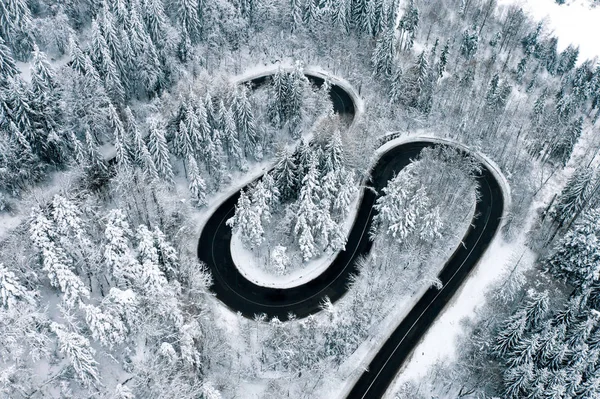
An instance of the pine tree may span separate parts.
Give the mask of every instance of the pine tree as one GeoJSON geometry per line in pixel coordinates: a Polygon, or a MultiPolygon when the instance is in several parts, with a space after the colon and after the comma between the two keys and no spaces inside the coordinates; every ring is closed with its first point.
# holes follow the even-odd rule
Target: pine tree
{"type": "Polygon", "coordinates": [[[139,225],[136,234],[138,241],[137,249],[139,261],[142,266],[141,287],[145,295],[163,297],[168,291],[168,282],[159,264],[159,254],[155,244],[155,239],[151,231],[144,225],[139,225]]]}
{"type": "Polygon", "coordinates": [[[323,153],[324,159],[322,171],[323,174],[326,174],[330,172],[340,172],[344,164],[344,156],[342,140],[339,130],[335,130],[330,139],[326,145],[323,153]]]}
{"type": "Polygon", "coordinates": [[[61,133],[60,129],[61,119],[59,96],[55,74],[46,58],[45,54],[34,45],[31,73],[31,91],[32,97],[29,104],[34,115],[36,115],[35,120],[37,127],[36,135],[45,142],[44,146],[44,158],[52,162],[61,163],[67,157],[62,140],[59,136],[61,133]]]}
{"type": "Polygon", "coordinates": [[[128,146],[125,130],[121,119],[113,105],[109,103],[108,112],[108,119],[111,126],[114,130],[114,144],[116,152],[116,160],[121,170],[130,170],[132,165],[130,157],[130,150],[128,146]]]}
{"type": "Polygon", "coordinates": [[[315,247],[314,233],[319,218],[318,207],[319,197],[320,191],[318,181],[317,159],[313,156],[307,173],[303,178],[299,196],[296,222],[294,228],[294,234],[298,237],[298,241],[303,258],[307,261],[318,253],[315,247]]]}
{"type": "Polygon", "coordinates": [[[198,2],[197,0],[176,0],[175,5],[177,11],[176,15],[182,31],[184,35],[188,35],[192,44],[196,42],[199,37],[201,29],[201,22],[199,17],[198,2]]]}
{"type": "Polygon", "coordinates": [[[127,328],[121,319],[117,316],[104,312],[99,308],[93,305],[82,305],[81,309],[85,311],[85,319],[94,339],[104,346],[111,348],[122,343],[126,340],[128,333],[127,328]]]}
{"type": "Polygon", "coordinates": [[[332,16],[332,21],[333,25],[339,29],[348,33],[350,29],[350,22],[351,18],[350,13],[350,8],[351,0],[335,0],[334,4],[331,10],[332,16]]]}
{"type": "Polygon", "coordinates": [[[254,207],[255,211],[264,223],[266,223],[270,221],[272,210],[271,206],[272,202],[271,197],[271,193],[266,188],[262,180],[257,182],[252,191],[252,206],[254,207]]]}
{"type": "Polygon", "coordinates": [[[170,161],[170,155],[165,137],[166,131],[164,122],[160,119],[156,118],[152,118],[149,122],[149,151],[155,166],[158,173],[167,183],[172,184],[174,183],[174,177],[170,161]]]}
{"type": "Polygon", "coordinates": [[[438,66],[438,78],[442,78],[446,68],[448,59],[449,49],[449,39],[444,46],[440,55],[440,60],[438,66]]]}
{"type": "Polygon", "coordinates": [[[301,0],[290,0],[290,13],[291,19],[292,33],[302,22],[302,9],[301,0]]]}
{"type": "Polygon", "coordinates": [[[97,368],[98,364],[94,358],[95,350],[91,347],[88,339],[75,332],[68,331],[64,325],[53,322],[50,325],[51,331],[55,333],[57,337],[60,352],[66,355],[69,360],[70,364],[73,368],[78,379],[86,386],[96,386],[100,384],[100,377],[97,368]]]}
{"type": "Polygon", "coordinates": [[[558,64],[556,68],[556,73],[561,75],[566,73],[570,71],[575,67],[579,54],[579,47],[574,47],[570,45],[558,56],[558,64]]]}
{"type": "Polygon", "coordinates": [[[268,191],[269,195],[269,205],[272,209],[278,204],[279,204],[281,199],[281,195],[279,190],[273,177],[271,171],[263,175],[262,181],[266,190],[268,191]]]}
{"type": "Polygon", "coordinates": [[[271,252],[271,258],[270,256],[271,265],[275,270],[277,274],[281,275],[284,273],[290,262],[290,260],[286,252],[287,248],[280,245],[276,245],[271,252]]]}
{"type": "Polygon", "coordinates": [[[562,226],[575,218],[584,208],[590,199],[595,181],[594,178],[594,172],[592,168],[584,166],[579,166],[572,175],[556,200],[549,214],[562,226]]]}
{"type": "Polygon", "coordinates": [[[371,60],[372,66],[373,64],[375,74],[380,74],[389,75],[393,72],[396,50],[396,40],[394,31],[391,29],[386,29],[379,37],[371,60]]]}
{"type": "Polygon", "coordinates": [[[252,156],[257,160],[262,159],[262,150],[259,145],[258,140],[254,115],[249,97],[248,89],[246,86],[242,86],[235,93],[233,108],[233,114],[236,119],[237,128],[240,135],[240,140],[244,145],[244,149],[246,156],[252,156]]]}
{"type": "Polygon", "coordinates": [[[133,235],[123,212],[117,208],[108,212],[104,235],[106,242],[104,246],[103,257],[108,269],[109,273],[119,284],[126,285],[136,285],[142,278],[142,270],[141,266],[133,256],[130,247],[130,242],[129,238],[133,235]]]}
{"type": "Polygon", "coordinates": [[[78,276],[73,273],[71,269],[71,260],[60,246],[57,245],[55,241],[60,238],[55,231],[51,223],[42,212],[41,210],[36,210],[32,215],[32,219],[29,229],[33,243],[40,249],[43,267],[43,269],[48,275],[51,285],[60,289],[63,294],[63,303],[70,308],[74,307],[84,298],[89,297],[89,291],[78,276]]]}
{"type": "Polygon", "coordinates": [[[533,363],[526,363],[524,364],[510,369],[505,373],[504,378],[506,389],[504,393],[504,398],[516,399],[524,397],[531,387],[531,384],[534,378],[533,363]]]}
{"type": "Polygon", "coordinates": [[[417,230],[424,216],[429,211],[430,200],[424,188],[416,186],[415,177],[410,171],[405,171],[400,173],[390,180],[387,185],[383,190],[384,194],[378,198],[374,207],[378,213],[374,216],[371,231],[372,238],[381,233],[386,237],[400,244],[411,234],[417,230]]]}
{"type": "Polygon", "coordinates": [[[233,217],[227,220],[226,224],[231,227],[235,232],[239,232],[242,240],[245,244],[251,248],[258,247],[264,239],[263,234],[264,233],[260,215],[252,205],[250,199],[244,190],[242,190],[235,208],[235,213],[233,217]]]}
{"type": "Polygon", "coordinates": [[[0,3],[0,35],[11,48],[14,54],[19,60],[24,61],[28,59],[34,43],[31,33],[33,30],[31,12],[26,0],[7,0],[0,3]]]}
{"type": "Polygon", "coordinates": [[[179,128],[175,130],[173,142],[174,154],[184,159],[187,159],[194,156],[196,147],[192,141],[192,139],[185,121],[180,121],[179,128]]]}
{"type": "Polygon", "coordinates": [[[345,218],[349,210],[350,205],[353,199],[356,194],[357,188],[354,183],[355,180],[353,172],[348,172],[344,169],[337,173],[338,183],[337,185],[338,189],[333,202],[333,211],[337,213],[341,219],[345,218]]]}
{"type": "Polygon", "coordinates": [[[188,187],[192,197],[192,200],[195,206],[200,207],[206,205],[206,185],[203,179],[200,174],[196,161],[193,157],[189,157],[187,163],[188,161],[188,179],[189,183],[188,187]]]}
{"type": "Polygon", "coordinates": [[[21,301],[33,304],[35,302],[34,293],[26,289],[26,288],[19,280],[15,273],[5,267],[4,264],[0,263],[0,296],[1,304],[4,308],[11,309],[21,301]]]}
{"type": "Polygon", "coordinates": [[[273,170],[273,178],[278,189],[281,195],[281,200],[286,201],[295,198],[298,183],[297,178],[297,167],[293,156],[287,149],[283,148],[278,155],[278,160],[273,170]]]}
{"type": "Polygon", "coordinates": [[[496,343],[493,350],[501,357],[513,351],[517,345],[521,342],[526,330],[526,313],[523,311],[519,311],[505,321],[497,337],[496,343]]]}
{"type": "Polygon", "coordinates": [[[600,220],[600,213],[596,210],[591,210],[583,214],[580,221],[557,244],[552,254],[545,262],[546,266],[557,276],[564,278],[579,289],[584,290],[594,282],[600,278],[600,246],[597,234],[600,230],[599,222],[600,220]]]}
{"type": "MultiPolygon", "coordinates": [[[[398,24],[399,28],[401,32],[400,37],[400,48],[406,51],[412,48],[418,27],[420,22],[419,11],[414,2],[414,0],[410,0],[410,1],[403,15],[398,24]]],[[[395,24],[395,19],[391,25],[395,24]]]]}
{"type": "Polygon", "coordinates": [[[390,84],[389,89],[390,102],[395,104],[400,102],[404,97],[404,79],[403,72],[400,66],[396,65],[391,75],[391,80],[390,84]]]}
{"type": "Polygon", "coordinates": [[[0,87],[5,87],[7,81],[11,79],[18,74],[18,70],[16,67],[15,61],[12,56],[11,50],[6,46],[4,41],[0,34],[0,87]]]}
{"type": "Polygon", "coordinates": [[[69,39],[69,50],[70,62],[69,64],[70,68],[82,75],[86,75],[86,56],[81,49],[77,43],[76,39],[72,35],[69,39]]]}
{"type": "Polygon", "coordinates": [[[98,23],[101,30],[111,57],[121,77],[122,77],[125,72],[124,62],[122,50],[123,48],[123,44],[118,34],[114,16],[108,8],[107,2],[105,4],[98,20],[98,23]]]}
{"type": "Polygon", "coordinates": [[[567,127],[566,131],[552,147],[550,153],[550,157],[558,161],[561,165],[565,166],[570,158],[574,147],[581,134],[583,126],[583,117],[579,117],[571,122],[567,127]]]}
{"type": "Polygon", "coordinates": [[[177,274],[179,267],[179,260],[175,249],[168,241],[164,233],[156,226],[155,226],[152,232],[154,238],[154,242],[158,255],[158,263],[161,269],[168,278],[177,274]]]}
{"type": "Polygon", "coordinates": [[[463,32],[461,45],[460,50],[462,55],[468,60],[472,58],[477,53],[478,47],[479,37],[475,25],[472,29],[468,29],[463,32]]]}
{"type": "Polygon", "coordinates": [[[320,9],[319,11],[320,1],[318,0],[307,0],[306,2],[305,9],[303,17],[303,21],[306,26],[310,29],[319,21],[320,17],[320,9]]]}
{"type": "Polygon", "coordinates": [[[164,11],[163,0],[143,0],[143,12],[144,10],[143,18],[146,24],[148,32],[153,42],[157,47],[164,46],[166,42],[168,26],[169,26],[168,19],[164,11]]]}
{"type": "Polygon", "coordinates": [[[225,111],[224,120],[224,128],[223,133],[224,143],[227,149],[228,156],[231,158],[240,169],[243,167],[242,150],[238,138],[238,134],[233,114],[233,112],[229,109],[225,111]]]}

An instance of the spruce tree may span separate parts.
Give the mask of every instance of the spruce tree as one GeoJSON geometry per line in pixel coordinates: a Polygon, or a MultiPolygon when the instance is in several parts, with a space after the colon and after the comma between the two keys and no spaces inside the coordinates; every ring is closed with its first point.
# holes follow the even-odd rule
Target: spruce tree
{"type": "Polygon", "coordinates": [[[593,168],[582,166],[577,168],[557,198],[549,214],[558,222],[560,227],[567,224],[581,212],[589,201],[595,181],[593,168]]]}
{"type": "Polygon", "coordinates": [[[264,239],[263,234],[264,233],[260,215],[252,204],[250,199],[244,190],[241,190],[239,199],[235,207],[235,215],[226,222],[228,226],[231,226],[234,231],[239,232],[242,240],[248,247],[253,248],[258,247],[264,239]]]}
{"type": "Polygon", "coordinates": [[[0,88],[6,87],[6,82],[14,76],[18,74],[18,71],[10,49],[6,46],[4,41],[0,35],[0,88]]]}
{"type": "Polygon", "coordinates": [[[193,204],[198,207],[206,206],[206,185],[200,173],[195,159],[191,156],[187,158],[188,172],[188,186],[192,199],[193,204]]]}
{"type": "Polygon", "coordinates": [[[273,177],[276,186],[281,194],[281,200],[286,201],[295,198],[298,183],[297,178],[297,167],[293,156],[287,149],[283,148],[277,156],[278,160],[273,170],[273,177]]]}
{"type": "Polygon", "coordinates": [[[559,277],[563,278],[572,284],[580,290],[584,290],[600,278],[600,245],[598,237],[600,230],[600,212],[596,210],[591,210],[583,214],[580,221],[558,242],[552,254],[545,262],[546,266],[554,274],[559,277]]]}
{"type": "Polygon", "coordinates": [[[299,196],[296,222],[294,226],[294,233],[298,238],[298,242],[304,260],[307,261],[317,254],[314,235],[319,218],[318,206],[320,191],[318,180],[317,159],[313,155],[308,170],[302,181],[302,185],[299,196]]]}
{"type": "Polygon", "coordinates": [[[396,40],[394,31],[391,29],[387,29],[379,36],[371,61],[375,74],[389,75],[393,72],[396,50],[396,40]]]}
{"type": "Polygon", "coordinates": [[[149,122],[148,148],[156,169],[158,173],[167,183],[172,184],[174,183],[174,177],[170,160],[170,155],[165,137],[166,131],[164,122],[158,118],[152,118],[149,122]]]}

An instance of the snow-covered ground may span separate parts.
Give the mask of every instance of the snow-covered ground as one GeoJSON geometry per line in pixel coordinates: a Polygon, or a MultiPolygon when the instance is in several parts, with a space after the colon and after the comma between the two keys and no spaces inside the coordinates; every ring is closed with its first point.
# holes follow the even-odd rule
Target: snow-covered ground
{"type": "Polygon", "coordinates": [[[600,7],[591,7],[591,2],[588,0],[580,0],[568,1],[563,5],[559,5],[553,0],[499,0],[499,5],[505,5],[516,4],[520,6],[537,21],[545,20],[547,27],[554,31],[554,35],[558,36],[558,46],[560,51],[565,48],[570,44],[578,45],[580,49],[579,63],[580,62],[600,56],[600,43],[598,39],[600,36],[600,7]]]}
{"type": "Polygon", "coordinates": [[[522,241],[508,243],[498,236],[486,252],[480,263],[455,295],[444,311],[415,348],[404,368],[397,376],[386,393],[384,399],[393,399],[395,393],[403,383],[411,379],[416,380],[425,377],[428,371],[439,361],[448,362],[456,357],[456,341],[463,331],[462,320],[475,313],[476,309],[484,304],[489,287],[506,273],[509,268],[515,266],[509,261],[514,254],[525,255],[521,264],[523,268],[532,267],[534,258],[530,250],[526,248],[522,241]]]}

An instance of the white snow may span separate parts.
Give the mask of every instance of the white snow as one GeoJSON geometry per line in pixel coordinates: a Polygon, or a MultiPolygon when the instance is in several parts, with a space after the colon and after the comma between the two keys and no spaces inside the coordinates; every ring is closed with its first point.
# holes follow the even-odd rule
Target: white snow
{"type": "Polygon", "coordinates": [[[580,51],[579,62],[580,62],[600,56],[600,46],[598,39],[600,36],[600,8],[591,8],[589,2],[582,0],[573,1],[563,5],[559,5],[553,0],[499,0],[499,5],[505,5],[516,4],[520,6],[532,17],[537,21],[545,20],[549,28],[553,30],[558,39],[558,47],[560,51],[565,48],[570,44],[579,45],[580,51]]]}
{"type": "MultiPolygon", "coordinates": [[[[294,270],[289,273],[281,275],[270,273],[258,264],[259,260],[250,250],[245,248],[240,238],[238,233],[234,233],[232,237],[230,246],[232,258],[237,269],[245,278],[260,286],[285,289],[295,287],[304,284],[317,277],[324,272],[339,253],[341,251],[328,252],[319,257],[308,262],[300,268],[294,270]]],[[[351,209],[344,222],[343,228],[347,237],[353,225],[362,195],[360,193],[351,205],[351,209]]]]}
{"type": "Polygon", "coordinates": [[[412,379],[416,380],[426,376],[431,367],[440,360],[447,363],[456,357],[456,340],[463,333],[464,327],[460,324],[464,318],[473,315],[477,308],[485,303],[489,287],[501,277],[512,265],[509,260],[514,253],[521,253],[525,251],[529,262],[524,262],[525,265],[532,266],[534,257],[530,250],[526,248],[523,242],[508,243],[498,236],[488,249],[482,259],[442,313],[415,348],[411,356],[386,393],[384,398],[392,399],[402,383],[412,379]]]}

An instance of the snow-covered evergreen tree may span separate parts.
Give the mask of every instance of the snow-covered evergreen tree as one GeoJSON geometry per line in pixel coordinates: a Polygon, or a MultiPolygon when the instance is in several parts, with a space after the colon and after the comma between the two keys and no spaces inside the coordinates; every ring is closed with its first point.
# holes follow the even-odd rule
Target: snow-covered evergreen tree
{"type": "Polygon", "coordinates": [[[50,329],[56,334],[59,346],[59,351],[66,355],[79,381],[85,386],[97,386],[101,383],[98,368],[98,364],[94,357],[96,351],[91,347],[88,339],[76,332],[69,331],[66,326],[54,322],[50,324],[50,329]]]}
{"type": "Polygon", "coordinates": [[[281,195],[281,199],[284,201],[289,200],[295,197],[297,192],[297,167],[293,156],[287,149],[283,148],[279,152],[277,156],[278,160],[273,171],[273,178],[278,189],[281,195]]]}
{"type": "Polygon", "coordinates": [[[551,216],[554,218],[562,225],[576,217],[582,211],[589,200],[593,189],[594,179],[594,173],[593,168],[582,166],[577,168],[557,198],[550,212],[551,216]]]}
{"type": "Polygon", "coordinates": [[[6,268],[4,264],[0,263],[0,298],[2,306],[6,308],[13,308],[18,302],[23,301],[29,303],[34,303],[34,293],[26,289],[26,288],[19,280],[15,273],[6,268]]]}
{"type": "Polygon", "coordinates": [[[290,262],[290,260],[287,254],[287,248],[280,245],[276,245],[271,252],[271,265],[277,274],[283,274],[288,266],[290,262]]]}
{"type": "Polygon", "coordinates": [[[165,135],[166,135],[166,130],[164,122],[158,118],[152,118],[149,122],[149,127],[148,148],[157,171],[160,176],[168,183],[172,184],[174,181],[174,177],[170,160],[170,156],[165,135]]]}
{"type": "Polygon", "coordinates": [[[307,173],[303,178],[298,201],[297,217],[294,227],[294,233],[298,238],[298,242],[304,260],[307,261],[317,254],[314,234],[319,217],[318,206],[320,191],[318,180],[317,162],[316,157],[313,157],[307,173]]]}
{"type": "Polygon", "coordinates": [[[159,254],[155,244],[155,238],[151,231],[144,225],[138,226],[136,235],[138,240],[138,244],[137,248],[139,261],[142,266],[142,277],[141,282],[143,291],[146,295],[162,297],[168,290],[168,282],[163,272],[160,267],[159,260],[159,254]]]}
{"type": "Polygon", "coordinates": [[[371,59],[375,74],[389,75],[393,73],[394,67],[396,51],[396,39],[394,30],[390,29],[386,29],[379,37],[371,59]]]}
{"type": "Polygon", "coordinates": [[[235,213],[233,217],[227,220],[227,225],[232,227],[233,230],[240,233],[241,238],[246,245],[251,248],[257,247],[264,241],[264,231],[260,215],[252,204],[250,199],[244,190],[242,190],[235,208],[235,213]]]}
{"type": "Polygon", "coordinates": [[[94,339],[104,346],[111,348],[124,342],[128,333],[127,328],[123,322],[119,317],[103,311],[100,308],[93,305],[84,305],[80,306],[85,313],[85,319],[88,327],[91,332],[94,339]]]}
{"type": "Polygon", "coordinates": [[[59,288],[63,295],[63,302],[67,307],[72,308],[89,296],[89,291],[82,281],[71,269],[71,260],[62,248],[56,244],[57,236],[52,224],[40,210],[36,210],[32,215],[32,220],[30,224],[30,228],[31,238],[34,244],[40,249],[43,267],[43,269],[47,274],[52,286],[59,288]]]}
{"type": "Polygon", "coordinates": [[[600,243],[598,237],[600,230],[600,212],[597,210],[592,210],[583,214],[580,221],[558,242],[552,255],[547,259],[546,264],[549,269],[555,274],[563,278],[572,283],[577,287],[584,289],[600,278],[600,243]]]}
{"type": "Polygon", "coordinates": [[[189,157],[187,161],[188,167],[188,188],[190,192],[194,205],[200,207],[206,205],[206,186],[205,182],[200,173],[196,161],[193,157],[189,157]]]}

